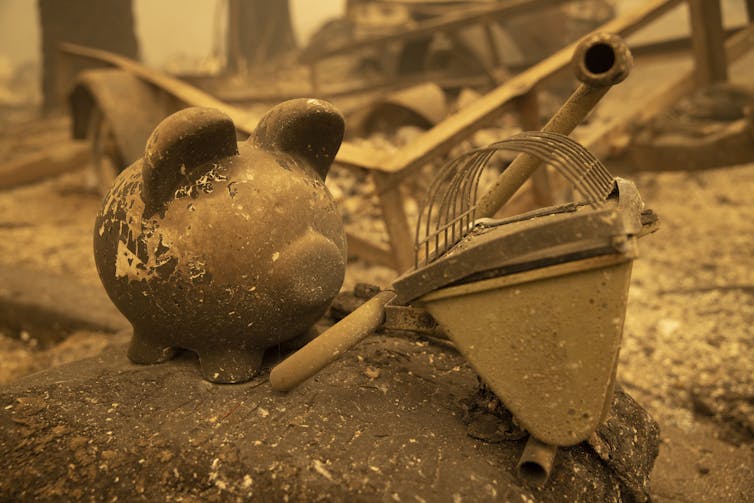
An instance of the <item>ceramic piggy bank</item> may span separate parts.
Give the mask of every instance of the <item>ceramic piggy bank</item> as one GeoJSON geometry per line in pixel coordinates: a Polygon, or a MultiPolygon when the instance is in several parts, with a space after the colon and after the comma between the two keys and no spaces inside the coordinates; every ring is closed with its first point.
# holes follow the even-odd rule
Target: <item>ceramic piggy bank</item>
{"type": "Polygon", "coordinates": [[[285,102],[270,110],[247,141],[237,143],[235,127],[230,118],[215,109],[189,108],[169,116],[158,125],[147,142],[144,158],[122,171],[105,199],[94,228],[94,255],[100,278],[112,301],[134,326],[128,357],[136,363],[157,363],[170,359],[178,347],[198,353],[202,375],[209,381],[225,383],[241,382],[252,378],[259,370],[264,350],[306,332],[324,313],[342,284],[346,260],[345,237],[342,221],[324,181],[344,134],[344,118],[329,104],[320,100],[301,99],[285,102]]]}

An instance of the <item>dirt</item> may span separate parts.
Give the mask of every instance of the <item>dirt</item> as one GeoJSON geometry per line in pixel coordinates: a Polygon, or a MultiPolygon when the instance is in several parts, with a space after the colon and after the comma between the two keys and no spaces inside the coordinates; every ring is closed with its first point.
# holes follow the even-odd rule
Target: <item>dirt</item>
{"type": "Polygon", "coordinates": [[[718,425],[721,438],[734,443],[754,441],[754,224],[751,218],[754,202],[749,189],[754,181],[754,165],[687,173],[642,174],[635,178],[645,200],[661,217],[661,229],[641,241],[639,260],[635,263],[619,370],[619,379],[659,419],[682,429],[690,429],[694,422],[712,420],[718,425]]]}
{"type": "MultiPolygon", "coordinates": [[[[101,203],[101,197],[94,188],[92,171],[89,166],[82,166],[78,170],[43,182],[0,193],[0,264],[71,275],[83,283],[89,285],[99,285],[92,254],[91,235],[93,231],[93,217],[101,203]]],[[[9,161],[69,140],[69,119],[61,115],[32,120],[5,127],[0,138],[0,162],[9,161]]]]}
{"type": "Polygon", "coordinates": [[[62,342],[51,348],[39,350],[37,340],[28,332],[22,331],[17,338],[4,334],[0,336],[0,379],[0,383],[6,383],[27,375],[53,367],[99,354],[112,340],[112,334],[93,332],[75,332],[70,335],[62,342]]]}

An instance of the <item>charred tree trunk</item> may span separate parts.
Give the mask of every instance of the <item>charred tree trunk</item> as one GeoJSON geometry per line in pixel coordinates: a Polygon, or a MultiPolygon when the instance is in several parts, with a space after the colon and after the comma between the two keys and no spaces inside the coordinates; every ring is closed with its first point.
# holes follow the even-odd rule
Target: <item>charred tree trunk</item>
{"type": "Polygon", "coordinates": [[[288,1],[252,0],[229,0],[228,47],[228,70],[233,72],[261,65],[293,49],[296,45],[290,18],[288,1]]]}
{"type": "Polygon", "coordinates": [[[41,28],[43,60],[42,85],[44,110],[48,111],[60,105],[63,97],[75,75],[81,70],[100,65],[80,58],[72,58],[61,55],[57,46],[62,42],[72,42],[112,51],[137,60],[139,51],[134,31],[134,18],[132,8],[132,0],[74,0],[38,0],[39,16],[41,28]]]}

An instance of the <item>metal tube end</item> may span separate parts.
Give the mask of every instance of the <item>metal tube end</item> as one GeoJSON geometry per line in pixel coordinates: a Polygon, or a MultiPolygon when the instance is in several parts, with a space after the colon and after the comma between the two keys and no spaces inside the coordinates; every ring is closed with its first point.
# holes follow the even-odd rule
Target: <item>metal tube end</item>
{"type": "Polygon", "coordinates": [[[595,87],[605,87],[614,85],[624,80],[629,74],[633,65],[633,58],[627,44],[620,36],[610,33],[599,32],[585,37],[577,46],[573,56],[572,63],[576,76],[582,83],[595,87]]]}
{"type": "Polygon", "coordinates": [[[530,435],[517,465],[517,471],[519,478],[531,485],[540,486],[548,481],[552,468],[557,450],[557,446],[550,445],[542,442],[530,435]]]}

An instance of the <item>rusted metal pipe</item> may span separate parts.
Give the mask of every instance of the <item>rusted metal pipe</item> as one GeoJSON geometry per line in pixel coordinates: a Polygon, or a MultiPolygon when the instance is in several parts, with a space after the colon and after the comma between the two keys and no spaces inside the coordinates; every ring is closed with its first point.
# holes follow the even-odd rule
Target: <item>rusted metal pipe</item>
{"type": "MultiPolygon", "coordinates": [[[[612,86],[624,80],[630,72],[633,62],[629,48],[622,38],[614,34],[596,33],[584,38],[575,49],[572,64],[577,77],[582,83],[544,127],[542,131],[559,133],[567,135],[580,123],[612,86]]],[[[536,158],[527,154],[520,154],[497,179],[494,185],[479,201],[476,212],[476,218],[492,217],[515,193],[537,169],[542,163],[536,158]]]]}
{"type": "Polygon", "coordinates": [[[385,318],[385,306],[397,296],[394,291],[382,291],[319,336],[275,367],[270,374],[270,382],[273,389],[277,391],[289,391],[327,366],[348,350],[377,329],[383,322],[385,318]]]}
{"type": "Polygon", "coordinates": [[[517,472],[520,478],[531,485],[543,485],[549,478],[557,451],[557,446],[544,443],[530,435],[517,465],[517,472]]]}

